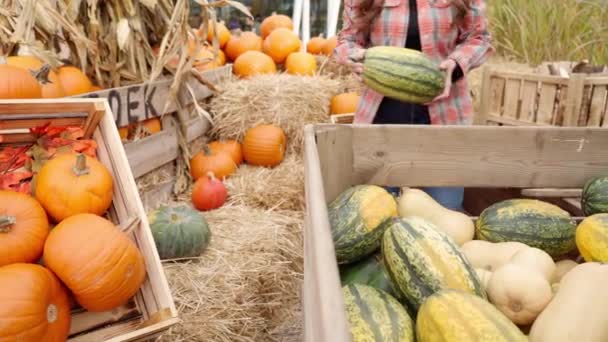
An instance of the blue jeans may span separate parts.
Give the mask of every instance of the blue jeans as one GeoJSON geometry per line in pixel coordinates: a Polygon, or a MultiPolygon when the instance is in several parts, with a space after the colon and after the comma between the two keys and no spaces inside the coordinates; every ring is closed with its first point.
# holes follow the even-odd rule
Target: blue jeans
{"type": "MultiPolygon", "coordinates": [[[[449,209],[459,211],[464,211],[463,205],[464,193],[464,187],[428,187],[426,188],[420,188],[427,193],[436,201],[443,206],[449,209]]],[[[384,188],[397,198],[400,195],[401,189],[398,187],[385,186],[384,188]]]]}

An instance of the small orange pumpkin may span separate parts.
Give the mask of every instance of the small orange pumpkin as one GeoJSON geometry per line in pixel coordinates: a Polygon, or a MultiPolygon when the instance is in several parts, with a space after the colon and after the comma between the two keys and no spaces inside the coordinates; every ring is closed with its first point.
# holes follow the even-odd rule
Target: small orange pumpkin
{"type": "Polygon", "coordinates": [[[275,63],[271,57],[259,51],[248,51],[239,56],[233,65],[233,71],[235,75],[244,78],[262,74],[273,74],[277,72],[277,68],[275,63]]]}
{"type": "Polygon", "coordinates": [[[322,50],[324,55],[329,56],[331,56],[332,55],[334,50],[337,46],[338,40],[337,41],[337,36],[334,36],[326,40],[325,44],[323,46],[322,50]]]}
{"type": "Polygon", "coordinates": [[[66,95],[67,96],[72,96],[86,93],[90,92],[93,85],[89,78],[79,69],[73,66],[63,66],[58,69],[58,77],[66,95]]]}
{"type": "MultiPolygon", "coordinates": [[[[218,41],[220,48],[224,48],[224,47],[231,38],[231,34],[230,32],[223,22],[219,22],[215,24],[218,29],[218,41]]],[[[208,28],[206,40],[212,44],[214,35],[213,23],[210,21],[208,24],[208,28]]],[[[202,30],[198,31],[198,35],[201,36],[202,30]]]]}
{"type": "Polygon", "coordinates": [[[125,303],[136,294],[145,279],[146,270],[143,256],[131,239],[110,221],[94,214],[84,213],[71,216],[62,221],[52,229],[45,244],[43,257],[45,263],[63,282],[70,289],[78,303],[88,311],[95,312],[111,310],[125,303]]]}
{"type": "Polygon", "coordinates": [[[238,141],[234,140],[217,140],[219,141],[214,141],[208,144],[208,146],[213,153],[226,153],[230,156],[238,167],[243,161],[242,149],[242,145],[238,141]]]}
{"type": "Polygon", "coordinates": [[[231,37],[225,47],[225,52],[227,56],[231,61],[235,61],[238,57],[248,51],[262,51],[262,38],[253,32],[247,31],[242,33],[237,37],[231,37]]]}
{"type": "Polygon", "coordinates": [[[217,177],[221,179],[227,177],[235,172],[237,168],[236,164],[231,157],[231,156],[225,153],[215,153],[211,151],[209,147],[205,145],[202,151],[198,153],[190,160],[191,176],[195,181],[199,178],[208,174],[208,172],[212,172],[217,177]]]}
{"type": "Polygon", "coordinates": [[[41,98],[42,94],[42,90],[36,78],[31,73],[24,69],[10,65],[0,64],[0,99],[30,99],[41,98]]]}
{"type": "Polygon", "coordinates": [[[91,88],[90,92],[95,92],[103,90],[104,89],[99,86],[95,85],[94,84],[91,88]]]}
{"type": "Polygon", "coordinates": [[[276,29],[281,28],[285,28],[293,31],[293,23],[290,17],[280,14],[272,13],[272,15],[264,19],[260,25],[260,29],[262,38],[266,38],[268,36],[276,29]]]}
{"type": "Polygon", "coordinates": [[[272,125],[260,125],[255,127],[248,129],[243,140],[243,153],[245,161],[249,164],[259,166],[273,167],[281,163],[284,157],[286,145],[286,137],[283,130],[279,127],[272,125]]]}
{"type": "Polygon", "coordinates": [[[323,46],[325,45],[326,39],[320,36],[316,37],[311,38],[307,44],[307,52],[316,55],[322,54],[323,52],[323,46]]]}
{"type": "Polygon", "coordinates": [[[83,154],[65,153],[57,156],[47,162],[40,170],[37,176],[35,195],[50,216],[57,222],[61,221],[70,216],[80,213],[90,213],[98,215],[104,214],[111,205],[113,193],[113,181],[112,176],[108,169],[98,160],[83,154]]]}
{"type": "Polygon", "coordinates": [[[263,52],[267,54],[278,64],[284,63],[288,55],[299,50],[301,43],[299,37],[292,31],[286,28],[277,28],[270,33],[270,34],[265,40],[262,48],[263,52]]]}
{"type": "Polygon", "coordinates": [[[36,77],[40,83],[42,92],[41,97],[44,98],[60,98],[65,96],[65,92],[62,86],[58,76],[54,71],[52,71],[49,65],[45,65],[41,60],[33,56],[10,56],[5,59],[7,64],[25,69],[33,73],[37,73],[36,77]]]}
{"type": "Polygon", "coordinates": [[[152,134],[160,132],[162,128],[161,122],[159,118],[149,118],[151,119],[144,120],[142,123],[149,133],[152,134]]]}
{"type": "Polygon", "coordinates": [[[315,58],[312,54],[305,52],[294,52],[289,55],[286,60],[285,66],[287,73],[295,75],[300,75],[313,76],[317,69],[317,63],[315,58]]]}
{"type": "Polygon", "coordinates": [[[62,342],[67,340],[71,321],[70,305],[67,291],[52,272],[40,265],[24,263],[17,263],[0,267],[0,324],[0,341],[29,341],[62,342]]]}
{"type": "Polygon", "coordinates": [[[331,99],[330,110],[330,114],[346,114],[355,113],[358,105],[359,99],[359,95],[355,92],[345,93],[339,94],[335,96],[331,99]]]}
{"type": "Polygon", "coordinates": [[[46,212],[36,199],[29,195],[17,192],[0,190],[0,266],[16,263],[32,263],[37,261],[41,256],[45,240],[49,232],[49,224],[46,212]]]}

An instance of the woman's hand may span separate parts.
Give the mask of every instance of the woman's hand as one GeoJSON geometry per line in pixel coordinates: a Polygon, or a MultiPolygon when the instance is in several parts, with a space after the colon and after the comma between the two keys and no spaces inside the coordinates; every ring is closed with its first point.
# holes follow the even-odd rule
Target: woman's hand
{"type": "Polygon", "coordinates": [[[348,60],[349,60],[348,64],[358,81],[362,81],[361,75],[363,72],[363,62],[365,55],[365,49],[354,49],[348,56],[348,60]]]}
{"type": "Polygon", "coordinates": [[[432,100],[430,103],[433,103],[439,100],[449,97],[452,84],[452,76],[453,72],[456,67],[456,62],[452,59],[446,59],[439,65],[439,69],[446,71],[445,84],[443,92],[432,100]]]}

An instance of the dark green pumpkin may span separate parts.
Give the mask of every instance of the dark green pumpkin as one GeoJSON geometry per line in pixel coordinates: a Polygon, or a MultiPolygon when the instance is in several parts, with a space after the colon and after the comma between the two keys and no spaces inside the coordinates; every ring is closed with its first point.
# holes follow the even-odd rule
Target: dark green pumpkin
{"type": "Polygon", "coordinates": [[[208,224],[202,215],[195,210],[187,206],[162,206],[157,209],[149,213],[148,218],[158,252],[161,259],[172,259],[194,257],[199,256],[207,247],[210,241],[211,233],[208,224]]]}
{"type": "Polygon", "coordinates": [[[593,178],[586,182],[582,191],[581,204],[582,209],[585,215],[589,216],[600,213],[608,213],[608,176],[602,176],[593,178]]]}

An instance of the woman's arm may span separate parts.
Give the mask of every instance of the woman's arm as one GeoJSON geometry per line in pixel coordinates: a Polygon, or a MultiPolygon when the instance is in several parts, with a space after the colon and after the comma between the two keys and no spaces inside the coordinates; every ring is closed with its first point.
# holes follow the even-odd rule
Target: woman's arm
{"type": "Polygon", "coordinates": [[[457,62],[464,74],[473,69],[480,66],[487,58],[493,50],[491,43],[491,37],[487,27],[486,4],[486,0],[471,0],[471,7],[465,17],[461,29],[462,31],[459,37],[460,42],[449,56],[449,58],[457,62]]]}
{"type": "Polygon", "coordinates": [[[357,13],[357,4],[361,2],[361,0],[344,0],[343,21],[343,27],[338,36],[338,44],[334,52],[338,63],[347,64],[354,61],[349,60],[349,56],[354,55],[358,55],[357,51],[363,49],[367,44],[369,37],[369,30],[365,30],[357,27],[359,26],[355,24],[357,13]]]}

